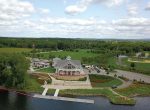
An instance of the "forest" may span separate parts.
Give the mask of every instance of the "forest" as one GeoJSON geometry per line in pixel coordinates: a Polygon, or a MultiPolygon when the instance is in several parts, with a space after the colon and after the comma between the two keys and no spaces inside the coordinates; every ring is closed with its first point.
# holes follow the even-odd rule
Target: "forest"
{"type": "Polygon", "coordinates": [[[123,40],[108,40],[88,39],[70,39],[52,38],[5,38],[1,37],[0,40],[0,48],[5,47],[10,47],[27,48],[31,48],[42,49],[42,51],[53,50],[67,50],[71,51],[75,49],[91,49],[96,53],[106,53],[110,51],[113,52],[120,54],[126,54],[130,55],[130,54],[142,51],[150,51],[150,42],[148,41],[137,41],[131,40],[133,41],[123,40]]]}

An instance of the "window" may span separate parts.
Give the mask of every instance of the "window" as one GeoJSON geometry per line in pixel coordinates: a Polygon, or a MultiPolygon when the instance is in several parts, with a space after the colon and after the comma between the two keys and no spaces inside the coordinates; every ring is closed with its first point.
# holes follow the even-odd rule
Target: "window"
{"type": "Polygon", "coordinates": [[[71,69],[72,67],[72,65],[70,64],[68,64],[68,69],[71,69]]]}

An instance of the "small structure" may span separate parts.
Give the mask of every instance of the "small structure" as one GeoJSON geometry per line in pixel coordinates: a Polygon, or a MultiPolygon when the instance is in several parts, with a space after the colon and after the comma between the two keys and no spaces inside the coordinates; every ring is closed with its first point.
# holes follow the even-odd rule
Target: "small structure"
{"type": "Polygon", "coordinates": [[[138,52],[137,54],[136,52],[136,57],[141,58],[148,58],[149,57],[149,53],[145,52],[138,52]]]}
{"type": "Polygon", "coordinates": [[[142,53],[141,52],[137,52],[139,53],[136,53],[136,57],[140,57],[142,53]]]}
{"type": "Polygon", "coordinates": [[[54,58],[53,60],[53,64],[52,64],[55,69],[56,69],[56,72],[55,73],[59,75],[84,75],[85,74],[81,65],[81,62],[78,60],[71,60],[71,57],[69,56],[64,60],[62,60],[58,58],[54,58]]]}
{"type": "Polygon", "coordinates": [[[50,63],[49,65],[49,60],[42,59],[34,58],[31,60],[31,63],[32,67],[42,68],[45,67],[49,67],[50,63]]]}

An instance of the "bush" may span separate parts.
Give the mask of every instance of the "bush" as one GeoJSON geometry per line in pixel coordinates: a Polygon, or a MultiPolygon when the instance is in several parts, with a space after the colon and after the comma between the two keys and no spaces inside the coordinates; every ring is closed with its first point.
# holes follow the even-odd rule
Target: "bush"
{"type": "Polygon", "coordinates": [[[87,79],[87,77],[83,77],[85,78],[80,78],[79,81],[86,81],[87,79]]]}
{"type": "Polygon", "coordinates": [[[48,84],[51,84],[52,82],[51,78],[50,80],[49,78],[47,81],[48,84]]]}

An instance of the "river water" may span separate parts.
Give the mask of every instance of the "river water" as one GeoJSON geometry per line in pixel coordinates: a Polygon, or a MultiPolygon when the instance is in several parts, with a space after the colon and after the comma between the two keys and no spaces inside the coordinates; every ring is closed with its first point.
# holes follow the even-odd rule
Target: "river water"
{"type": "Polygon", "coordinates": [[[44,99],[33,98],[28,96],[23,95],[14,93],[15,92],[1,91],[0,89],[0,110],[150,110],[150,97],[137,97],[135,98],[137,102],[136,101],[136,105],[132,106],[119,105],[115,105],[111,104],[107,98],[103,97],[77,97],[79,98],[83,98],[94,99],[95,101],[95,103],[93,104],[89,104],[74,102],[60,101],[44,99]]]}

